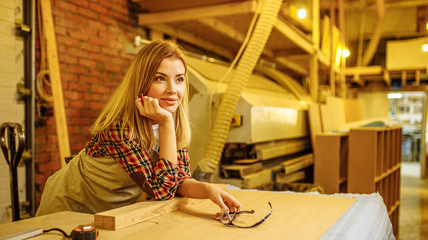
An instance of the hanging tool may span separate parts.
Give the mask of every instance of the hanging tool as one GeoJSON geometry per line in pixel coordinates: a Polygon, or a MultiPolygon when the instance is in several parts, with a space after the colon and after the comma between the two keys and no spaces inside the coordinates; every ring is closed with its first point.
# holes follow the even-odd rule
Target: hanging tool
{"type": "Polygon", "coordinates": [[[12,209],[12,217],[13,221],[20,220],[20,211],[18,189],[18,180],[17,169],[23,153],[25,146],[25,136],[23,131],[23,127],[17,123],[7,122],[0,125],[0,145],[6,160],[9,166],[10,180],[11,197],[12,209]],[[16,147],[16,138],[18,140],[18,144],[16,147]]]}

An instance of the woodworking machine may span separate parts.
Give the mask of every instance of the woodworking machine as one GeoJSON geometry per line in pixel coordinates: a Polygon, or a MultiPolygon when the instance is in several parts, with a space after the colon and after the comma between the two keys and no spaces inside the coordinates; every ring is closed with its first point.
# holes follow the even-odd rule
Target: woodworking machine
{"type": "MultiPolygon", "coordinates": [[[[263,66],[259,64],[249,80],[238,102],[222,155],[221,162],[212,177],[213,182],[232,182],[239,187],[245,187],[241,180],[225,180],[227,173],[226,171],[222,171],[222,166],[230,166],[240,163],[248,164],[255,163],[264,169],[274,167],[292,156],[297,156],[311,151],[307,111],[311,98],[297,81],[271,67],[263,66]]],[[[228,83],[228,79],[222,79],[227,72],[228,64],[209,58],[188,57],[188,75],[190,84],[189,95],[189,112],[192,131],[192,139],[189,149],[192,170],[195,170],[199,160],[203,158],[207,146],[217,110],[228,83]]]]}

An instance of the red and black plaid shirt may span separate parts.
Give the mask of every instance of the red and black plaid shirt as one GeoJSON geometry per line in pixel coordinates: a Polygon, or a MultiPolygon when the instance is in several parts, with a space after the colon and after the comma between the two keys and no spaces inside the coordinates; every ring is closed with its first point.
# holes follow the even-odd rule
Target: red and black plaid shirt
{"type": "Polygon", "coordinates": [[[130,141],[129,134],[129,129],[125,126],[123,140],[120,133],[121,127],[121,122],[116,122],[111,128],[93,136],[90,142],[86,143],[86,153],[91,156],[96,157],[102,157],[109,156],[117,160],[128,174],[142,172],[145,176],[147,183],[152,189],[155,199],[162,200],[173,198],[180,184],[186,179],[191,178],[188,152],[187,148],[178,150],[177,161],[177,165],[161,157],[152,160],[147,150],[142,149],[140,143],[134,139],[130,141]]]}

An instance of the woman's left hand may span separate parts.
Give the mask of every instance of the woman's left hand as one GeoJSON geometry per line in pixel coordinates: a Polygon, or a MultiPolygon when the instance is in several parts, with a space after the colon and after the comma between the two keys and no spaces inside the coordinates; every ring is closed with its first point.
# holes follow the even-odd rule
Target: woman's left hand
{"type": "Polygon", "coordinates": [[[229,214],[229,212],[240,211],[242,210],[242,204],[238,201],[231,195],[219,187],[214,185],[210,184],[208,191],[210,200],[219,206],[225,214],[229,214]]]}

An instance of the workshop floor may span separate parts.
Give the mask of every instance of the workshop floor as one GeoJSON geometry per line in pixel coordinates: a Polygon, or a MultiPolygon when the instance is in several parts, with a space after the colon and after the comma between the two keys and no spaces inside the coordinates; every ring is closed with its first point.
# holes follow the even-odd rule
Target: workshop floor
{"type": "Polygon", "coordinates": [[[420,167],[418,162],[402,162],[401,169],[401,198],[399,214],[399,240],[428,240],[428,179],[420,179],[420,167]]]}

